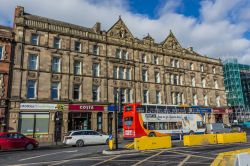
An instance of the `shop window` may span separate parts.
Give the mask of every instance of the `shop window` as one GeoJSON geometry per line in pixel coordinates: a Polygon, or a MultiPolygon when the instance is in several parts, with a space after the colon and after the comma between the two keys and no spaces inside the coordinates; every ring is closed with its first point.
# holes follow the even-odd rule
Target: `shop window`
{"type": "Polygon", "coordinates": [[[30,54],[28,58],[28,69],[31,70],[37,70],[38,56],[34,54],[30,54]]]}
{"type": "Polygon", "coordinates": [[[91,128],[91,117],[92,113],[88,112],[83,112],[85,113],[79,112],[70,112],[69,115],[69,124],[68,126],[69,130],[90,130],[91,128]]]}
{"type": "Polygon", "coordinates": [[[19,131],[23,134],[28,136],[37,137],[41,136],[42,135],[48,135],[49,131],[49,114],[44,114],[26,113],[22,113],[20,114],[19,125],[19,131]]]}
{"type": "Polygon", "coordinates": [[[39,37],[39,35],[37,34],[32,34],[31,37],[31,44],[36,45],[38,45],[39,37]]]}
{"type": "Polygon", "coordinates": [[[97,115],[97,131],[102,131],[102,116],[103,116],[102,112],[98,112],[97,115]]]}

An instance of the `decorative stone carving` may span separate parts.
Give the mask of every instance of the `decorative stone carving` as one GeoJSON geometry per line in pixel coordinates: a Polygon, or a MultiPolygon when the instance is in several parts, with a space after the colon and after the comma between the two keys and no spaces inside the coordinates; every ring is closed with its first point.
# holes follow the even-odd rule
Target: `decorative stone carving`
{"type": "Polygon", "coordinates": [[[82,77],[78,76],[74,76],[74,82],[77,83],[81,83],[82,81],[82,77]]]}
{"type": "Polygon", "coordinates": [[[100,86],[101,84],[101,79],[99,78],[93,78],[93,84],[96,85],[100,86]]]}
{"type": "Polygon", "coordinates": [[[37,72],[29,71],[28,73],[28,77],[31,79],[36,79],[37,77],[37,72]]]}
{"type": "Polygon", "coordinates": [[[52,81],[60,81],[61,79],[61,75],[59,74],[52,74],[52,81]]]}

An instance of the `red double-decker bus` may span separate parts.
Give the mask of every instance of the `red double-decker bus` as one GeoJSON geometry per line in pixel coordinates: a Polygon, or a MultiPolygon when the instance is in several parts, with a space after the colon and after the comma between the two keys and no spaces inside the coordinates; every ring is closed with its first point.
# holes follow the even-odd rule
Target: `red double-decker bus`
{"type": "MultiPolygon", "coordinates": [[[[125,139],[138,138],[144,136],[159,136],[170,135],[173,137],[178,137],[183,134],[200,134],[205,132],[205,128],[204,117],[200,111],[201,109],[194,108],[190,107],[182,107],[174,105],[152,105],[154,104],[143,105],[139,103],[132,103],[134,104],[129,104],[124,107],[123,116],[123,130],[124,130],[123,134],[125,139]]],[[[211,111],[208,109],[203,109],[203,113],[211,111]]]]}

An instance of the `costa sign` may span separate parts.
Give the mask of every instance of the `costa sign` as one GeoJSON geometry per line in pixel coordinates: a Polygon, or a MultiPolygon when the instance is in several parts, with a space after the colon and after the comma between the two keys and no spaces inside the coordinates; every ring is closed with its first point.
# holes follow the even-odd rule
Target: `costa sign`
{"type": "Polygon", "coordinates": [[[88,105],[74,104],[69,104],[69,110],[72,111],[104,111],[104,106],[94,105],[88,105]]]}

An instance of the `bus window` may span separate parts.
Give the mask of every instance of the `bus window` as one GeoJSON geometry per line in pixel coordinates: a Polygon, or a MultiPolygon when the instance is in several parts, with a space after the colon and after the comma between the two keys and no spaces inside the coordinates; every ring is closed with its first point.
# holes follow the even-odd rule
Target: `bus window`
{"type": "Polygon", "coordinates": [[[155,130],[155,123],[153,122],[148,122],[148,129],[151,130],[155,130]]]}
{"type": "Polygon", "coordinates": [[[165,123],[163,122],[159,122],[159,130],[165,130],[165,123]]]}
{"type": "Polygon", "coordinates": [[[132,106],[127,106],[125,111],[132,111],[132,106]]]}
{"type": "Polygon", "coordinates": [[[133,117],[126,117],[124,120],[125,125],[129,127],[131,126],[133,121],[133,117]]]}
{"type": "Polygon", "coordinates": [[[169,122],[169,130],[178,129],[178,127],[177,122],[169,122]]]}
{"type": "Polygon", "coordinates": [[[205,128],[205,123],[204,125],[203,121],[197,121],[197,127],[198,129],[205,128]]]}
{"type": "Polygon", "coordinates": [[[146,130],[147,128],[147,123],[145,122],[144,121],[143,126],[146,130]]]}
{"type": "Polygon", "coordinates": [[[141,106],[137,106],[136,109],[137,112],[139,112],[143,113],[144,112],[144,108],[141,106]]]}

